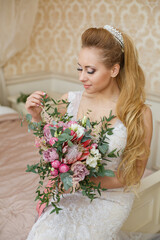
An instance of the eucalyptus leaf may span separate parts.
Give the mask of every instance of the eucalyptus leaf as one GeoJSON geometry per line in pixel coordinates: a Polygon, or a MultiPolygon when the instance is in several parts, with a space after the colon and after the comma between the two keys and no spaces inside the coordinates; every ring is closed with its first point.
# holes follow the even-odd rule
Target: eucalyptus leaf
{"type": "Polygon", "coordinates": [[[108,150],[108,144],[107,143],[103,143],[103,144],[98,146],[99,151],[103,154],[107,154],[106,153],[108,150]]]}
{"type": "Polygon", "coordinates": [[[74,136],[70,136],[70,135],[66,133],[63,133],[59,136],[58,137],[59,141],[63,141],[64,142],[72,139],[73,137],[74,136]]]}
{"type": "Polygon", "coordinates": [[[30,122],[31,122],[32,118],[32,115],[30,114],[26,114],[26,120],[30,122]]]}
{"type": "Polygon", "coordinates": [[[71,130],[68,128],[64,130],[64,133],[69,134],[71,134],[71,130]]]}
{"type": "Polygon", "coordinates": [[[89,118],[87,118],[86,122],[86,126],[90,128],[91,128],[91,124],[89,118]]]}
{"type": "Polygon", "coordinates": [[[65,172],[67,173],[61,173],[61,175],[60,176],[64,186],[64,189],[67,190],[74,185],[72,183],[72,178],[70,174],[71,173],[65,172]]]}
{"type": "Polygon", "coordinates": [[[105,176],[111,177],[115,177],[115,173],[111,170],[107,169],[106,171],[105,169],[105,176]]]}

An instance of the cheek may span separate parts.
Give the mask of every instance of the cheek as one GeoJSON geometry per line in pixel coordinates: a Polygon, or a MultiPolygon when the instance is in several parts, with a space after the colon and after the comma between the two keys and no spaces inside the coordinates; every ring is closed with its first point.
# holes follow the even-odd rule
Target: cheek
{"type": "Polygon", "coordinates": [[[101,75],[102,76],[96,75],[98,76],[95,75],[92,80],[92,81],[94,84],[95,85],[99,86],[100,87],[108,85],[109,81],[108,77],[101,75]]]}

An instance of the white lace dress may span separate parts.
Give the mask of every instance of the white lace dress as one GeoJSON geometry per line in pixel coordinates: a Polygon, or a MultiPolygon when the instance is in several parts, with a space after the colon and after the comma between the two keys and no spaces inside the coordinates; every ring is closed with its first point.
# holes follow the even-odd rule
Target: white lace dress
{"type": "MultiPolygon", "coordinates": [[[[102,193],[102,196],[94,200],[90,204],[90,200],[79,192],[74,194],[66,194],[62,200],[61,198],[60,207],[64,209],[57,214],[50,214],[51,209],[50,205],[39,218],[32,228],[27,240],[119,240],[126,239],[119,232],[122,226],[129,214],[134,200],[134,194],[130,192],[131,193],[124,193],[122,188],[117,189],[108,190],[102,193]]],[[[120,120],[117,120],[114,126],[113,135],[109,136],[110,140],[109,151],[111,151],[116,148],[119,150],[123,150],[126,144],[127,135],[126,128],[120,120]]],[[[68,99],[71,103],[68,108],[68,113],[73,116],[73,119],[76,120],[78,110],[80,101],[81,100],[82,92],[69,92],[68,99]]],[[[107,168],[114,170],[116,170],[118,165],[121,160],[121,154],[120,157],[114,159],[110,162],[108,162],[107,168]]],[[[132,237],[128,239],[140,239],[132,237]]]]}

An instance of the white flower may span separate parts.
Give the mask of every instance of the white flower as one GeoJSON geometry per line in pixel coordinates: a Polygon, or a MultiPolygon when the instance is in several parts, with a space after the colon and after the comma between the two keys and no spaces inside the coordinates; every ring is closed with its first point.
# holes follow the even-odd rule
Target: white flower
{"type": "Polygon", "coordinates": [[[96,147],[94,145],[90,151],[90,153],[94,155],[97,159],[97,160],[101,159],[101,155],[98,149],[94,148],[96,147]]]}
{"type": "Polygon", "coordinates": [[[90,155],[89,155],[86,160],[86,164],[90,166],[91,167],[95,168],[97,166],[97,162],[98,160],[102,160],[101,155],[98,149],[94,148],[96,147],[94,145],[90,151],[90,155]]]}
{"type": "Polygon", "coordinates": [[[75,123],[73,125],[72,123],[70,129],[77,133],[78,138],[82,136],[82,134],[83,136],[85,132],[85,128],[75,123]]]}
{"type": "Polygon", "coordinates": [[[91,167],[95,168],[97,165],[97,158],[90,155],[89,155],[86,160],[86,164],[90,166],[91,167]]]}

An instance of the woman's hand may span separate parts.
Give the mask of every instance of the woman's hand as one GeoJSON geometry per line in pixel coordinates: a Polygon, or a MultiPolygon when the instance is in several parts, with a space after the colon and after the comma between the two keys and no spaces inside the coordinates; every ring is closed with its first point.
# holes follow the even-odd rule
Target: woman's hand
{"type": "Polygon", "coordinates": [[[47,93],[45,93],[41,91],[37,91],[33,93],[32,93],[27,99],[25,107],[28,113],[32,115],[32,120],[33,122],[37,122],[41,121],[41,112],[43,107],[42,102],[41,103],[42,97],[47,93]]]}

